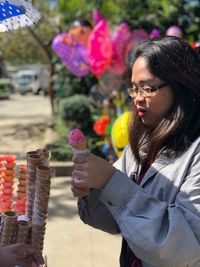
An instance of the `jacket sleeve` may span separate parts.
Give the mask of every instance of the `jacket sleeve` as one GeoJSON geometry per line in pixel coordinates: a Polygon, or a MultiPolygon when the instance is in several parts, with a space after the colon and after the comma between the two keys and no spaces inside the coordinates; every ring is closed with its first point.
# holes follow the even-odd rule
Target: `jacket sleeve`
{"type": "Polygon", "coordinates": [[[80,217],[83,222],[93,227],[109,233],[112,234],[118,234],[120,231],[118,226],[116,222],[108,208],[101,202],[99,201],[99,197],[101,193],[101,191],[96,189],[92,189],[89,195],[89,196],[82,198],[78,199],[78,212],[80,217]]]}
{"type": "MultiPolygon", "coordinates": [[[[99,199],[100,196],[102,192],[101,190],[93,189],[92,189],[87,197],[82,198],[78,199],[78,212],[80,217],[83,222],[93,227],[112,234],[116,234],[120,232],[118,225],[115,220],[110,211],[99,199]]],[[[121,157],[116,163],[117,167],[123,169],[122,165],[123,166],[125,166],[125,157],[121,157]]]]}
{"type": "Polygon", "coordinates": [[[103,190],[100,199],[111,212],[117,223],[123,236],[127,241],[130,247],[139,258],[153,266],[192,266],[186,263],[192,262],[195,259],[199,259],[200,255],[200,166],[199,154],[196,158],[194,157],[191,165],[175,199],[174,204],[170,205],[145,192],[145,190],[136,184],[124,174],[117,170],[106,186],[103,190]]]}

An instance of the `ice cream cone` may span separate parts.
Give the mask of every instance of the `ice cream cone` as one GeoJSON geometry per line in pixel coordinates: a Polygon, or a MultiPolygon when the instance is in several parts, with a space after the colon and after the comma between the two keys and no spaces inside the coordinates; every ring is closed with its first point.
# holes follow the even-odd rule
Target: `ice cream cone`
{"type": "Polygon", "coordinates": [[[38,225],[32,224],[31,233],[31,244],[36,247],[42,252],[44,243],[44,239],[46,227],[45,224],[41,225],[38,225]]]}
{"type": "Polygon", "coordinates": [[[18,176],[20,180],[26,180],[27,178],[27,172],[25,173],[21,172],[20,171],[18,176]]]}
{"type": "Polygon", "coordinates": [[[22,191],[24,192],[18,191],[17,192],[17,197],[21,198],[26,197],[26,192],[22,191]]]}
{"type": "Polygon", "coordinates": [[[27,172],[27,164],[20,164],[18,167],[20,175],[21,173],[26,174],[27,172]]]}
{"type": "Polygon", "coordinates": [[[50,179],[51,173],[51,168],[44,165],[40,165],[42,166],[37,166],[36,169],[37,177],[43,177],[45,180],[45,177],[48,181],[50,179]]]}
{"type": "Polygon", "coordinates": [[[15,243],[17,228],[17,216],[16,212],[12,211],[7,211],[9,212],[2,213],[1,216],[3,223],[3,225],[1,233],[1,244],[2,246],[11,244],[15,243]]]}
{"type": "Polygon", "coordinates": [[[28,243],[30,232],[31,227],[31,223],[28,221],[28,217],[25,215],[20,215],[22,216],[18,216],[17,231],[17,235],[16,242],[19,243],[24,243],[24,244],[28,243]]]}
{"type": "Polygon", "coordinates": [[[88,151],[87,149],[86,138],[82,132],[78,129],[77,130],[76,128],[71,130],[68,136],[68,143],[70,146],[74,155],[77,154],[87,153],[88,151]]]}
{"type": "Polygon", "coordinates": [[[23,179],[19,179],[19,186],[26,187],[27,183],[26,180],[23,179]]]}
{"type": "Polygon", "coordinates": [[[41,155],[35,154],[32,154],[28,155],[28,163],[31,165],[36,166],[44,164],[43,163],[43,157],[41,155]]]}
{"type": "Polygon", "coordinates": [[[70,145],[75,149],[82,150],[86,150],[87,149],[86,140],[83,141],[83,142],[71,145],[73,144],[70,145]]]}

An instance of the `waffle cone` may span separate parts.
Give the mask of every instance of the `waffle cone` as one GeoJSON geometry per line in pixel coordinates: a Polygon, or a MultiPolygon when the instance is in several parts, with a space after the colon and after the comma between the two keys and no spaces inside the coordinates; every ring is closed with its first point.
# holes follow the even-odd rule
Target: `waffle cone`
{"type": "Polygon", "coordinates": [[[75,144],[70,144],[71,147],[75,149],[82,150],[86,150],[87,149],[86,140],[83,140],[85,141],[75,144]]]}
{"type": "Polygon", "coordinates": [[[21,243],[25,243],[25,245],[28,241],[29,236],[31,227],[31,224],[27,221],[20,221],[19,223],[18,221],[18,226],[17,237],[16,242],[21,243]]]}

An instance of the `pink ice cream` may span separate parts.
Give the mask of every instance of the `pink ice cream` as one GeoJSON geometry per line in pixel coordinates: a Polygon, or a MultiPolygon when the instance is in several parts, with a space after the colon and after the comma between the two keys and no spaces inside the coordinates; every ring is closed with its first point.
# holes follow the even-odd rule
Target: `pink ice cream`
{"type": "Polygon", "coordinates": [[[68,143],[71,147],[73,149],[85,151],[87,149],[86,146],[86,138],[82,132],[78,129],[74,128],[75,129],[72,129],[68,135],[68,143]]]}
{"type": "Polygon", "coordinates": [[[71,130],[68,136],[68,143],[71,145],[75,145],[80,143],[86,140],[86,139],[83,133],[78,129],[75,128],[71,130]]]}

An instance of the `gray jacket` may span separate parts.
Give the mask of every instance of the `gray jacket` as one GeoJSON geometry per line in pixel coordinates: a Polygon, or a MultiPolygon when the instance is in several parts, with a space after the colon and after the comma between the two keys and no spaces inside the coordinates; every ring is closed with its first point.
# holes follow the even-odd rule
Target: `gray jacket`
{"type": "Polygon", "coordinates": [[[135,255],[143,261],[143,267],[200,267],[200,137],[192,144],[188,150],[177,157],[167,154],[161,153],[148,170],[144,177],[140,187],[129,177],[134,173],[139,173],[141,166],[137,166],[129,147],[126,147],[122,156],[114,165],[117,169],[113,176],[102,190],[92,190],[89,196],[78,200],[80,218],[86,223],[94,227],[113,234],[121,233],[128,243],[129,247],[134,251],[135,255]]]}

